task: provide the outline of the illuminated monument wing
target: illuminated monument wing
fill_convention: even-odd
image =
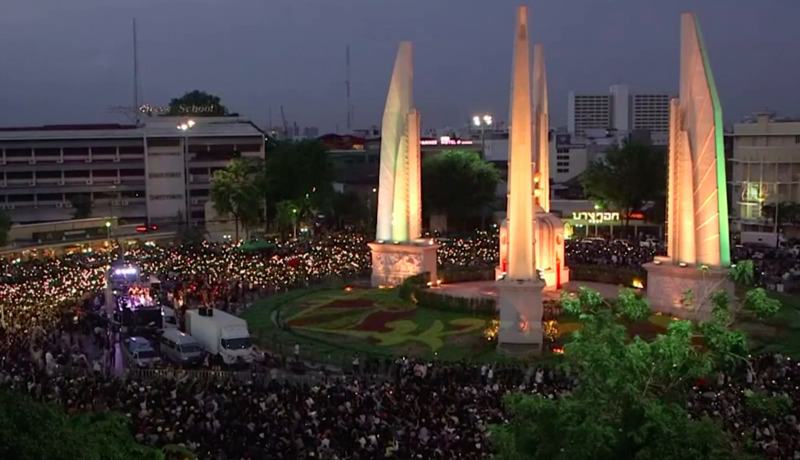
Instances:
[[[518,7],[512,69],[510,150],[509,163],[509,186],[507,232],[507,259],[506,276],[496,282],[499,296],[500,324],[497,346],[510,352],[538,350],[542,347],[542,291],[544,284],[539,278],[536,269],[536,257],[534,245],[534,216],[532,146],[532,120],[530,62],[527,7]]]
[[[436,278],[436,246],[427,240],[420,240],[421,232],[420,118],[419,112],[413,107],[413,51],[411,42],[402,42],[399,47],[392,75],[383,117],[381,145],[376,237],[377,241],[370,244],[373,265],[372,286],[393,286],[402,283],[405,278],[424,272],[431,273],[432,280]]]
[[[543,46],[537,43],[534,47],[532,110],[533,178],[531,193],[534,201],[535,223],[533,227],[536,259],[536,266],[548,288],[554,289],[569,281],[569,270],[564,265],[564,224],[560,218],[550,213],[549,162],[549,120],[546,75]],[[501,224],[500,233],[500,265],[496,270],[496,277],[501,278],[508,270],[508,219]],[[509,196],[507,217],[511,217],[512,200]],[[513,134],[514,124],[511,128]]]
[[[655,307],[678,314],[695,313],[683,310],[680,300],[686,290],[692,289],[696,304],[700,304],[715,288],[733,289],[725,280],[726,270],[730,265],[730,240],[728,221],[722,115],[716,88],[696,16],[691,13],[684,13],[681,19],[680,97],[670,102],[670,143],[668,176],[667,257],[658,257],[654,263],[645,265],[648,271],[648,296]]]

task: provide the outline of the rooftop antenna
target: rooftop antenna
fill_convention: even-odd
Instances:
[[[138,43],[137,34],[136,19],[133,17],[133,48],[134,70],[134,103],[133,107],[136,112],[135,118],[137,126],[139,125],[141,112],[140,109],[140,87],[139,80],[138,57]]]
[[[352,117],[351,94],[350,67],[350,48],[347,44],[346,51],[346,82],[347,110],[347,123],[346,125],[348,134],[352,132]]]

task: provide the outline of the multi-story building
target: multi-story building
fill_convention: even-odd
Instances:
[[[164,224],[183,222],[202,224],[205,219],[204,204],[208,200],[211,175],[236,157],[264,157],[264,134],[252,122],[237,118],[196,118],[158,117],[146,120],[142,125],[67,125],[24,128],[0,128],[0,209],[5,209],[15,223],[28,223],[67,220],[74,216],[73,203],[90,199],[93,217],[116,217],[121,222]]]
[[[732,139],[732,149],[728,179],[731,205],[731,217],[740,229],[746,230],[748,224],[759,225],[759,220],[763,222],[762,207],[766,204],[785,202],[800,203],[800,120],[777,120],[767,113],[758,115],[756,119],[734,125],[733,132],[729,135]]]
[[[583,137],[587,130],[601,128],[614,129],[620,132],[647,131],[651,132],[651,144],[656,145],[664,145],[668,142],[669,122],[669,103],[671,96],[665,93],[655,93],[629,94],[627,85],[615,85],[610,87],[608,94],[578,94],[570,91],[568,98],[568,133]]]

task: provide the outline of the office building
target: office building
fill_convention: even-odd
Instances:
[[[767,113],[759,114],[755,119],[736,124],[730,136],[733,144],[730,165],[729,183],[731,199],[731,217],[738,229],[747,230],[747,224],[758,225],[766,220],[762,213],[762,205],[783,202],[800,203],[800,120],[780,120]]]
[[[0,208],[9,213],[14,223],[29,223],[68,220],[74,217],[73,203],[77,200],[91,200],[93,217],[117,217],[121,223],[147,223],[151,225],[165,225],[188,222],[194,225],[202,224],[205,219],[204,205],[208,200],[211,175],[216,171],[225,167],[231,159],[238,157],[264,157],[264,133],[249,121],[237,118],[196,118],[191,120],[175,117],[148,118],[142,125],[68,125],[21,128],[0,128]]]
[[[652,145],[664,145],[668,142],[669,122],[669,103],[671,96],[665,93],[654,93],[630,94],[627,85],[612,85],[608,94],[578,94],[570,91],[568,98],[568,133],[583,137],[588,129],[614,129],[620,132],[649,131],[652,137],[651,141]]]

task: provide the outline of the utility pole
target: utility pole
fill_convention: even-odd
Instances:
[[[352,131],[352,117],[351,94],[350,65],[350,48],[347,44],[346,51],[346,87],[347,109],[347,134],[350,134]]]

